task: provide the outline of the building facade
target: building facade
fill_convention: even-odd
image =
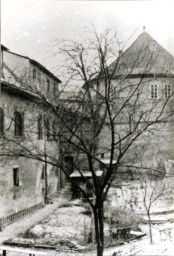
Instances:
[[[123,138],[119,144],[120,150],[124,150],[130,139],[133,138],[133,134],[137,135],[139,131],[149,124],[149,128],[142,133],[130,147],[125,157],[121,163],[119,172],[115,176],[110,193],[113,202],[118,205],[126,203],[132,204],[136,209],[143,210],[143,175],[149,175],[153,181],[149,182],[149,189],[156,184],[156,188],[162,186],[164,179],[166,179],[166,187],[168,191],[168,199],[165,193],[161,200],[159,200],[155,207],[155,203],[153,211],[161,211],[174,208],[174,167],[173,163],[174,155],[174,113],[173,109],[174,95],[174,57],[155,41],[149,34],[144,31],[130,47],[124,52],[120,51],[118,59],[111,64],[108,69],[111,85],[111,90],[113,106],[113,112],[115,116],[115,134]],[[110,148],[111,134],[109,125],[105,125],[100,138],[100,151],[104,153],[101,157],[109,158],[111,152],[106,149]],[[98,90],[104,90],[105,83],[101,76]],[[137,201],[139,204],[137,208]]]
[[[3,217],[9,215],[45,201],[45,196],[48,197],[57,191],[59,184],[59,171],[56,166],[49,164],[49,157],[55,158],[55,162],[59,157],[59,143],[55,137],[53,126],[56,124],[54,115],[49,110],[48,112],[45,105],[38,100],[42,91],[45,99],[49,99],[56,103],[58,99],[59,84],[61,81],[39,63],[29,58],[11,52],[5,47],[1,47],[1,63],[2,67],[1,76],[1,91],[0,114],[0,173],[1,177],[0,194],[1,199],[0,206],[0,216]]]

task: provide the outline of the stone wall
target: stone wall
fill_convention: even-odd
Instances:
[[[148,206],[150,195],[151,197],[152,191],[153,193],[153,199],[158,196],[160,197],[152,203],[151,209],[151,213],[157,213],[169,211],[173,211],[174,209],[174,177],[170,178],[172,177],[161,180],[154,180],[148,181],[144,179],[140,180],[130,181],[124,182],[117,185],[111,187],[108,194],[108,202],[109,200],[111,206],[119,206],[117,207],[124,206],[131,209],[132,209],[136,212],[144,214],[146,211],[144,203],[144,196],[145,198]],[[147,193],[145,197],[145,192]]]

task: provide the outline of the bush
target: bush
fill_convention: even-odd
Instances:
[[[112,228],[119,228],[126,227],[130,227],[135,230],[138,230],[138,226],[140,222],[140,219],[134,211],[125,206],[121,207],[115,206],[109,208],[108,216],[109,220],[109,224],[110,224]]]

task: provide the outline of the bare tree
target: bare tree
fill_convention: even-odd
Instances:
[[[59,68],[62,73],[65,82],[60,91],[58,96],[59,100],[55,102],[31,85],[31,87],[21,80],[20,83],[22,89],[36,95],[34,103],[43,105],[43,112],[53,117],[58,125],[56,131],[51,125],[48,129],[58,144],[60,150],[59,157],[55,158],[54,154],[50,149],[46,152],[34,141],[28,145],[24,143],[18,142],[18,154],[22,157],[32,158],[57,167],[65,174],[75,187],[79,189],[91,207],[94,216],[95,236],[97,247],[97,255],[102,256],[104,248],[104,203],[112,183],[118,173],[122,174],[131,169],[138,169],[144,171],[153,168],[150,161],[147,163],[141,159],[146,159],[146,155],[144,138],[155,138],[155,130],[164,125],[173,117],[173,110],[171,102],[172,97],[172,93],[167,97],[160,100],[151,100],[149,96],[149,84],[153,81],[152,85],[154,85],[154,80],[153,69],[160,55],[153,41],[145,34],[141,41],[145,39],[150,44],[151,48],[146,44],[140,44],[139,48],[133,46],[133,51],[129,51],[124,54],[116,33],[111,31],[106,31],[103,35],[99,36],[96,32],[82,44],[70,41],[56,42],[56,47],[60,47],[56,54],[64,54],[63,63]],[[83,182],[88,185],[93,194],[93,201],[85,188],[77,182],[74,175],[67,170],[64,160],[66,152],[71,152],[74,158],[73,165],[73,169]],[[156,89],[152,87],[150,92],[152,97],[156,98]],[[16,145],[16,141],[9,139],[9,142]],[[68,94],[67,88],[75,91]],[[28,130],[28,141],[32,138]],[[165,73],[165,79],[168,79],[166,71],[161,71]],[[14,153],[10,146],[10,154]],[[78,83],[80,88],[76,91]]]
[[[144,208],[145,208],[148,219],[149,231],[150,237],[150,241],[152,244],[153,240],[152,228],[151,211],[152,205],[156,203],[159,198],[163,196],[166,189],[166,180],[162,180],[158,178],[159,179],[157,183],[154,179],[147,178],[144,178],[142,182],[143,190],[142,188],[143,194],[143,200]]]

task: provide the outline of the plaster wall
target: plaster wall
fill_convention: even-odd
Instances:
[[[34,92],[39,93],[44,93],[45,96],[49,98],[53,99],[58,102],[59,90],[59,86],[57,80],[42,70],[42,69],[39,65],[33,64],[33,63],[29,58],[6,51],[3,51],[3,71],[4,77],[8,82],[13,83],[18,86],[24,88],[29,89],[30,85],[32,87]],[[33,70],[37,71],[36,72],[36,78],[37,79],[33,80]],[[47,80],[48,79],[50,84],[49,87],[49,92],[47,89]],[[40,74],[40,81],[39,83],[38,74]]]
[[[36,160],[20,156],[21,153],[25,152],[25,148],[28,148],[34,154],[39,153],[43,154],[46,149],[48,156],[50,155],[58,159],[59,155],[59,148],[56,141],[50,141],[46,140],[45,133],[42,140],[38,140],[38,131],[37,122],[39,114],[43,114],[44,110],[42,106],[37,104],[34,99],[22,97],[17,93],[15,94],[10,91],[6,91],[2,90],[1,100],[2,100],[1,105],[4,110],[5,117],[4,118],[4,124],[5,132],[4,136],[0,141],[0,151],[1,155],[0,160],[0,173],[1,177],[0,186],[0,216],[2,217],[29,207],[38,203],[43,202],[44,198],[43,192],[44,184],[42,172],[44,167],[44,163]],[[57,190],[58,178],[58,169],[48,164],[47,166],[48,182],[48,195],[54,194]],[[18,138],[14,136],[14,110],[23,113],[24,123],[24,134],[22,137]],[[13,175],[13,168],[19,168],[19,186],[14,186]],[[11,152],[17,156],[6,156],[7,152]],[[48,115],[51,121],[52,116]]]

